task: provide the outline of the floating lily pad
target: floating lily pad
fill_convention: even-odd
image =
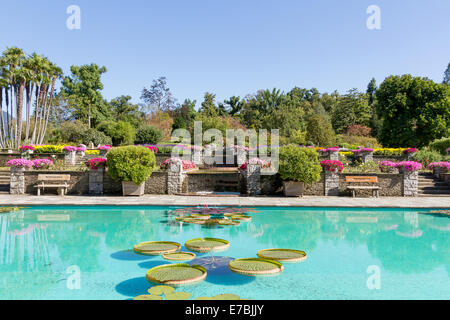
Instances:
[[[191,296],[191,294],[187,292],[176,292],[169,294],[165,295],[165,299],[168,300],[188,300]]]
[[[0,213],[6,213],[18,211],[18,210],[22,208],[16,207],[0,207]]]
[[[286,249],[263,249],[265,250],[260,250],[257,254],[257,256],[261,258],[279,261],[286,262],[297,262],[302,261],[307,259],[307,255],[306,252],[298,250]]]
[[[241,221],[248,222],[252,220],[252,217],[251,216],[243,215],[235,215],[231,216],[232,221],[233,220],[237,220]]]
[[[221,294],[213,297],[214,300],[240,300],[240,297],[238,295],[232,294]]]
[[[146,255],[158,255],[166,253],[176,252],[176,251],[180,250],[181,246],[179,243],[166,241],[153,241],[149,242],[144,242],[134,246],[134,251],[141,254]]]
[[[203,297],[199,297],[194,300],[213,300],[215,299],[211,297],[201,296]]]
[[[246,258],[242,259],[237,259],[229,262],[228,268],[233,272],[245,275],[258,275],[273,274],[281,272],[284,268],[282,264],[277,261],[259,258]]]
[[[240,221],[235,221],[227,219],[221,219],[218,221],[219,225],[225,225],[238,226],[240,225]]]
[[[192,260],[196,258],[196,254],[189,252],[173,252],[175,253],[171,253],[163,254],[162,257],[167,260],[180,261],[188,261]]]
[[[211,215],[207,214],[191,214],[190,217],[191,218],[205,220],[207,220],[211,218]]]
[[[230,245],[228,241],[226,240],[214,238],[195,238],[197,239],[192,239],[187,241],[185,244],[186,248],[196,252],[201,252],[220,251],[228,249]]]
[[[166,295],[171,293],[175,290],[173,287],[164,285],[157,285],[159,286],[154,286],[149,289],[148,292],[149,293],[153,295],[161,296],[162,295]]]
[[[443,215],[446,216],[450,216],[450,210],[433,210],[435,211],[430,211],[430,213],[435,214]]]
[[[186,223],[195,224],[197,224],[202,225],[206,223],[206,220],[193,218],[184,218],[182,221]]]
[[[158,266],[153,268],[148,271],[146,277],[149,282],[175,286],[192,283],[198,282],[203,280],[206,278],[207,272],[205,268],[197,265],[179,264],[170,264]]]
[[[224,214],[225,217],[229,217],[241,215],[245,215],[244,212],[228,212]]]
[[[134,298],[133,300],[162,300],[163,298],[161,296],[157,295],[149,294],[151,295],[141,295]]]

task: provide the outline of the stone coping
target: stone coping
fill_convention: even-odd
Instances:
[[[302,198],[270,197],[207,197],[209,196],[198,197],[163,195],[147,195],[140,197],[98,196],[42,196],[38,197],[33,195],[10,195],[0,194],[0,206],[96,206],[198,206],[203,205],[216,206],[285,207],[333,207],[352,208],[356,207],[369,208],[450,208],[450,197],[421,197],[411,198],[395,197],[373,198],[331,197],[317,196],[306,196]]]

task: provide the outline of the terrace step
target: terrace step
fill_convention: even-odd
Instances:
[[[450,186],[443,181],[437,178],[431,173],[419,173],[419,187],[418,185],[419,196],[423,197],[428,196],[450,196]]]

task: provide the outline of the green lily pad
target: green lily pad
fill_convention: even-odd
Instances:
[[[176,253],[171,253],[163,254],[162,257],[167,260],[180,261],[188,261],[192,260],[196,258],[196,254],[189,252],[174,252]]]
[[[307,259],[307,255],[306,252],[298,250],[286,249],[263,249],[265,250],[260,250],[257,254],[257,256],[261,258],[285,262],[297,262],[302,261]]]
[[[207,272],[205,268],[201,266],[195,265],[190,266],[189,264],[169,264],[155,267],[151,269],[147,272],[146,277],[149,282],[174,286],[198,282],[203,280],[207,277]]]
[[[214,238],[198,238],[189,240],[185,243],[185,247],[189,249],[190,250],[197,252],[201,252],[220,251],[228,249],[230,245],[228,241],[226,240]]]
[[[203,297],[199,297],[194,300],[213,300],[215,299],[211,297],[201,296]]]
[[[245,215],[244,212],[229,212],[227,213],[226,214],[225,212],[224,217],[230,217],[240,215]]]
[[[162,300],[162,297],[158,295],[155,295],[152,294],[148,295],[141,295],[134,298],[133,300]]]
[[[232,294],[221,294],[213,297],[214,300],[240,300],[240,297],[238,295]]]
[[[219,225],[225,225],[234,226],[238,226],[240,225],[240,221],[234,220],[225,219],[221,219],[218,221]]]
[[[157,285],[159,286],[154,286],[149,289],[148,292],[149,293],[153,295],[159,295],[157,296],[166,295],[171,293],[176,289],[172,287],[164,285]]]
[[[235,215],[231,216],[232,221],[233,220],[237,220],[247,222],[252,220],[252,217],[251,216],[243,215]]]
[[[276,261],[267,259],[257,258],[246,258],[242,259],[236,259],[229,262],[228,268],[233,272],[245,275],[251,275],[249,276],[257,275],[274,274],[282,272],[284,268],[282,264]]]
[[[150,242],[144,242],[134,246],[134,251],[140,254],[147,255],[159,255],[164,253],[168,253],[175,252],[179,250],[180,250],[181,246],[179,243],[166,241],[152,241]]]
[[[166,300],[188,300],[191,296],[191,294],[187,292],[176,292],[166,295],[165,296]]]
[[[189,217],[191,218],[203,220],[207,220],[211,218],[211,215],[203,214],[191,214]]]

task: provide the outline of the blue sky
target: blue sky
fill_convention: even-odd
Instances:
[[[0,23],[0,51],[7,46],[19,46],[29,53],[36,52],[47,56],[68,74],[71,65],[95,63],[106,66],[108,71],[103,77],[105,99],[110,99],[120,95],[131,95],[134,102],[138,102],[142,88],[151,84],[152,80],[160,76],[167,76],[170,89],[179,101],[189,98],[201,101],[206,91],[216,93],[219,101],[234,95],[243,97],[260,89],[278,88],[287,91],[296,86],[308,88],[315,87],[322,92],[337,90],[342,93],[354,87],[364,91],[373,76],[379,84],[388,75],[409,73],[418,76],[425,76],[437,82],[442,81],[444,71],[450,61],[450,1],[444,0],[349,0],[341,1],[271,0],[167,0],[163,1],[145,0],[116,1],[96,0],[19,0],[9,1],[1,0]],[[74,4],[81,8],[81,30],[66,29],[67,7]],[[381,30],[369,30],[366,26],[368,5],[378,5],[381,10]]]

